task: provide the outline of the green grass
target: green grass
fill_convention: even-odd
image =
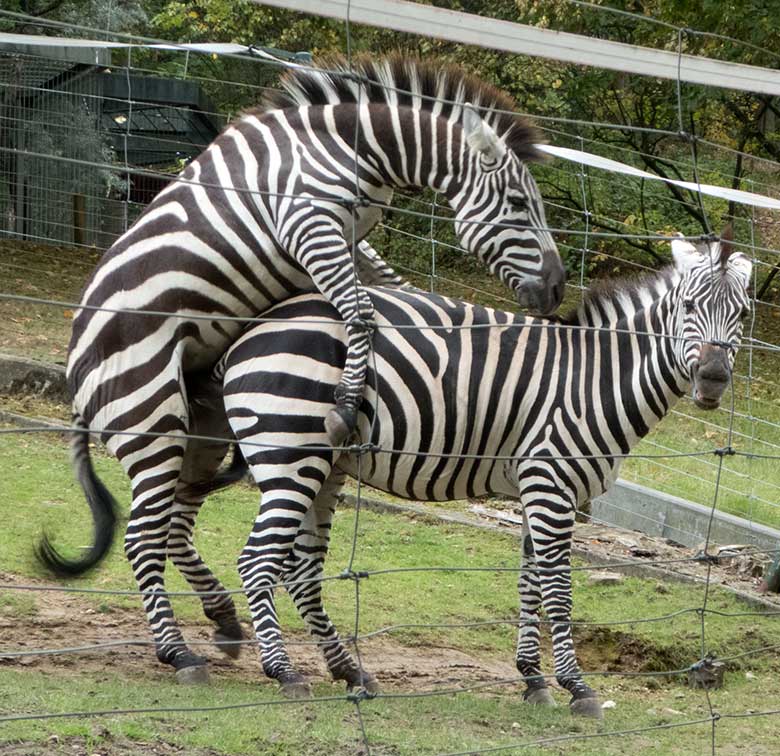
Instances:
[[[694,720],[709,715],[705,696],[685,688],[681,677],[650,678],[614,675],[591,680],[603,698],[618,702],[603,724],[573,720],[564,705],[553,711],[532,710],[521,705],[518,685],[423,698],[383,697],[360,705],[373,753],[383,755],[441,753],[503,745],[546,737],[593,734]],[[194,754],[310,755],[359,754],[361,738],[354,704],[343,701],[265,706],[245,710],[191,714],[141,714],[0,724],[0,755],[5,742],[44,743],[54,733],[62,750],[47,753],[72,753],[73,743],[85,743],[96,752],[113,741],[125,744],[123,754],[145,753],[142,742],[162,741]],[[659,622],[638,622],[702,606],[703,586],[668,584],[660,591],[656,581],[631,578],[616,586],[588,586],[585,572],[574,572],[574,620],[597,623],[627,621],[611,627],[577,626],[575,635],[582,665],[588,671],[638,672],[683,668],[700,657],[700,617],[693,610]],[[79,671],[78,661],[44,670],[0,664],[0,709],[3,713],[89,711],[156,706],[215,706],[281,701],[273,685],[258,677],[215,674],[210,688],[180,688],[146,648],[133,672],[113,669],[110,653],[99,673]],[[45,578],[31,556],[32,546],[44,527],[58,545],[84,546],[91,532],[87,509],[70,471],[66,444],[56,436],[2,436],[0,442],[4,473],[0,485],[0,571],[31,580]],[[516,614],[516,575],[491,569],[481,572],[410,572],[372,576],[360,583],[360,632],[397,624],[463,622],[512,617]],[[362,512],[359,521],[355,570],[373,570],[388,567],[516,567],[519,557],[516,538],[459,526],[431,525],[424,520]],[[258,498],[251,488],[241,485],[208,501],[197,524],[198,544],[208,562],[228,587],[239,587],[234,562],[254,518]],[[755,615],[729,593],[714,586],[707,605],[724,615],[705,615],[705,648],[725,658],[773,644],[777,636],[777,619]],[[712,693],[713,706],[723,714],[772,708],[780,689],[778,656],[773,653],[748,653],[730,664],[726,689]],[[390,636],[400,655],[407,649],[453,649],[481,659],[512,662],[514,630],[504,625],[477,629],[407,628]],[[649,754],[697,754],[705,751],[710,725],[697,725],[674,730],[659,730],[630,737],[578,740],[556,747],[575,754],[619,754],[627,747]],[[745,720],[721,719],[717,726],[719,746],[737,747],[748,738],[754,753],[771,753],[776,739],[777,718],[765,717]],[[118,544],[100,568],[72,585],[132,589],[134,583]],[[348,633],[355,624],[355,590],[350,581],[327,582],[325,602],[336,624]],[[336,576],[348,563],[355,512],[338,511],[326,574]],[[0,621],[36,622],[36,598],[30,594],[5,592],[0,603]],[[96,469],[127,510],[128,486],[116,461],[95,450]],[[142,614],[137,597],[87,596],[79,600],[101,617],[129,608]],[[280,596],[280,618],[287,637],[302,638],[300,624],[286,596]],[[203,621],[196,599],[174,598],[176,615],[189,623]],[[315,696],[341,696],[341,687],[318,682]],[[166,578],[171,591],[187,587],[172,568]],[[406,694],[416,691],[413,678],[401,686]],[[49,645],[60,644],[56,628]],[[246,618],[245,604],[239,600],[240,614]],[[546,638],[546,665],[551,666]]]
[[[88,710],[125,708],[129,705],[218,706],[265,702],[281,704],[232,711],[191,714],[109,716],[94,720],[61,720],[0,724],[0,740],[40,743],[54,732],[62,739],[85,737],[95,751],[102,753],[101,745],[119,739],[147,742],[161,740],[186,749],[208,749],[208,754],[251,754],[255,756],[323,756],[361,754],[362,739],[354,704],[343,701],[286,705],[271,690],[250,683],[224,682],[205,691],[139,679],[116,681],[108,674],[97,680],[84,681],[76,672],[49,679],[26,672],[0,671],[0,704],[4,707],[10,689],[16,710]],[[608,694],[618,702],[603,724],[572,719],[564,705],[555,710],[537,710],[522,706],[515,692],[462,693],[456,696],[393,699],[381,698],[361,704],[361,713],[373,755],[419,756],[523,743],[541,738],[572,737],[563,752],[577,754],[623,754],[627,748],[646,754],[706,754],[711,725],[703,724],[620,737],[607,735],[611,732],[687,722],[708,717],[709,711],[703,694],[673,685],[663,692],[613,684]],[[777,720],[771,716],[739,720],[720,719],[716,729],[718,747],[726,753],[741,745],[745,754],[770,754],[776,742]],[[722,714],[761,710],[756,691],[770,704],[780,691],[777,680],[765,674],[747,682],[742,675],[728,675],[727,690],[712,693],[713,706]],[[313,692],[322,697],[334,695],[333,686],[319,685]],[[577,736],[600,734],[601,738],[576,740]],[[69,748],[46,753],[74,753]],[[150,753],[141,749],[122,753]]]

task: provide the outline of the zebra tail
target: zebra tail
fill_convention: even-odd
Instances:
[[[249,470],[249,466],[238,444],[233,444],[233,456],[230,465],[209,480],[204,480],[192,483],[187,487],[187,494],[191,496],[200,496],[205,497],[214,492],[227,487],[239,481],[246,476]]]
[[[106,555],[113,541],[117,518],[118,507],[115,499],[97,476],[92,465],[89,449],[89,436],[88,427],[79,416],[74,416],[74,431],[71,442],[72,463],[76,477],[84,492],[92,513],[94,529],[94,542],[79,559],[70,559],[62,556],[54,547],[46,535],[42,537],[35,550],[38,560],[50,571],[62,577],[66,577],[80,575],[98,564]]]

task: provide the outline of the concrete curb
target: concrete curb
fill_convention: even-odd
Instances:
[[[745,544],[768,550],[777,549],[780,544],[780,530],[727,513],[705,506],[624,480],[617,480],[606,493],[591,502],[591,517],[596,522],[642,532],[651,536],[665,538],[693,549],[706,541],[709,533],[709,543],[725,544]]]

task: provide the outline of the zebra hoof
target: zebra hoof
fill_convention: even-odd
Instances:
[[[188,666],[177,669],[175,673],[177,682],[184,685],[201,685],[209,683],[209,672],[206,664],[198,665]]]
[[[280,683],[281,692],[284,697],[290,699],[306,699],[311,697],[311,686],[309,682],[303,678],[296,680],[292,680]]]
[[[524,694],[523,699],[526,703],[538,706],[551,707],[557,706],[556,702],[547,686],[538,688],[528,689]]]
[[[329,442],[333,447],[340,447],[345,445],[353,431],[356,425],[356,413],[348,408],[336,406],[328,412],[324,422],[325,430],[328,436]]]
[[[242,650],[241,642],[243,639],[243,633],[239,632],[238,637],[226,634],[218,630],[214,631],[213,640],[219,651],[223,653],[234,660],[239,658]]]
[[[573,715],[597,719],[603,719],[603,710],[598,697],[586,697],[573,699],[570,703],[570,710]]]
[[[350,693],[358,691],[362,689],[369,695],[375,695],[381,692],[381,688],[375,676],[369,672],[363,671],[356,680],[347,680],[347,692]]]

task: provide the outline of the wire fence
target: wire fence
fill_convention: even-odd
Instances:
[[[177,178],[177,174],[252,97],[275,88],[275,75],[290,63],[256,54],[205,54],[164,41],[99,32],[118,44],[93,62],[58,59],[52,49],[39,56],[0,47],[0,236],[17,241],[55,243],[79,249],[107,248],[129,228],[155,194]],[[687,614],[700,618],[697,656],[690,666],[654,671],[584,670],[584,677],[682,678],[707,663],[707,618],[775,617],[779,610],[726,612],[713,606],[711,568],[716,560],[709,533],[717,510],[733,511],[754,522],[776,527],[780,522],[780,484],[760,465],[780,459],[780,387],[773,368],[760,369],[757,360],[772,360],[780,347],[773,321],[780,309],[772,284],[779,267],[775,219],[755,207],[744,213],[692,191],[676,191],[660,183],[650,189],[643,180],[555,162],[537,169],[550,225],[569,267],[569,300],[575,302],[593,274],[655,269],[661,256],[655,248],[669,230],[649,228],[644,208],[652,206],[692,217],[700,226],[684,238],[713,238],[713,213],[732,219],[739,236],[735,244],[754,259],[753,312],[733,376],[729,407],[701,418],[684,399],[666,425],[685,424],[687,438],[660,430],[630,454],[561,456],[561,461],[630,458],[623,470],[628,479],[652,481],[658,488],[709,503],[709,527],[700,553],[675,558],[619,559],[602,565],[573,565],[571,572],[694,564],[705,570],[702,599],[679,611],[601,622],[572,620],[571,626],[615,627],[671,622]],[[597,123],[533,113],[546,137],[560,146],[614,155],[701,185],[703,177],[722,185],[741,184],[774,197],[779,163],[692,134],[681,96],[684,81],[675,81],[677,129],[651,129],[626,123]],[[356,174],[356,200],[346,205],[355,219],[359,206],[373,205],[387,214],[374,233],[398,249],[412,243],[425,252],[405,256],[398,252],[391,260],[418,285],[436,292],[465,292],[489,304],[514,303],[502,293],[453,278],[445,257],[458,254],[451,211],[434,195],[402,195],[390,207],[361,198]],[[95,263],[71,256],[55,282],[47,275],[63,253],[36,247],[31,257],[0,259],[5,281],[35,279],[44,293],[16,288],[0,292],[0,343],[13,347],[26,332],[13,318],[27,312],[57,328],[55,339],[68,324],[58,314],[79,309],[77,290]],[[354,586],[354,628],[345,638],[362,667],[361,642],[412,628],[435,630],[519,624],[517,618],[501,617],[471,622],[400,623],[363,632],[361,606],[367,580],[400,573],[523,573],[521,567],[423,566],[357,570],[364,482],[359,466],[351,547],[343,571],[315,578],[315,582],[351,581]],[[507,739],[506,744],[443,752],[441,756],[512,752],[541,746],[652,733],[668,729],[710,726],[708,749],[715,755],[720,730],[737,719],[778,715],[780,711],[718,712],[705,687],[706,716],[665,724],[560,735],[532,740]],[[481,693],[524,681],[520,675],[472,685],[442,686],[433,691],[372,694],[360,689],[345,695],[309,697],[305,705],[346,701],[354,706],[363,754],[372,754],[372,736],[363,712],[391,701]],[[0,723],[81,717],[212,712],[272,706],[302,706],[299,700],[264,699],[226,705],[140,707],[86,711],[2,713]],[[2,649],[0,659],[105,652],[121,646],[153,647],[152,640],[126,638],[66,647]],[[669,137],[680,148],[665,157],[582,134],[590,128]],[[341,449],[362,459],[368,453],[504,461],[517,456],[422,453],[355,443]],[[30,593],[43,591],[110,596],[139,595],[140,591],[9,583],[2,590]],[[0,17],[20,20],[43,31],[100,32],[0,10]],[[625,216],[604,197],[617,186],[624,192],[636,191],[638,212]],[[773,644],[719,657],[725,663],[777,653]],[[223,113],[207,96],[217,88],[231,88],[235,108]],[[2,428],[0,434],[69,431],[69,426]],[[705,33],[670,26],[681,58],[686,38]],[[769,562],[780,553],[778,549],[749,548],[740,553]],[[752,173],[731,171],[718,156],[750,161]],[[347,60],[354,55],[349,9],[344,20]],[[96,308],[140,317],[160,315],[157,311]],[[272,322],[269,318],[204,317],[210,320]],[[571,4],[609,13],[623,12],[573,0]],[[260,69],[260,85],[238,77]],[[210,592],[170,591],[168,596],[205,596]],[[308,583],[305,579],[280,581],[279,587],[290,588]],[[148,54],[153,44],[167,44],[174,49]],[[91,428],[94,433],[122,434],[113,428]],[[325,645],[312,640],[287,642],[291,645]],[[209,62],[206,68],[192,64],[198,55]],[[224,590],[213,594],[246,594],[246,590]],[[354,134],[357,147],[361,123],[356,119]],[[535,322],[522,327],[548,328],[549,324]],[[190,433],[192,439],[224,440]],[[238,643],[257,647],[256,639]],[[220,68],[222,58],[234,66]],[[166,437],[172,434],[130,434]]]

